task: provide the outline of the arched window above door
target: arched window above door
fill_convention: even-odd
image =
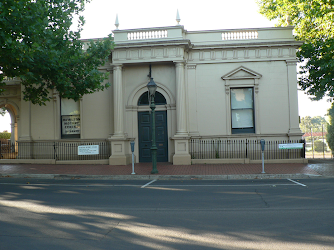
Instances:
[[[155,105],[162,105],[167,104],[165,97],[160,93],[161,92],[156,91],[155,96]],[[147,90],[146,92],[142,94],[138,100],[138,106],[140,106],[149,105],[148,94]]]

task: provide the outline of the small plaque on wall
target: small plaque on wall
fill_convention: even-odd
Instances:
[[[61,117],[62,121],[62,133],[63,135],[67,135],[80,134],[80,116],[78,115],[64,115]]]

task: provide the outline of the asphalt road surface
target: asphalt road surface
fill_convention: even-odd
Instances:
[[[50,250],[123,249],[244,249],[260,250],[277,249],[281,250],[298,249],[334,249],[334,179],[329,178],[292,180],[288,179],[276,180],[236,180],[204,181],[200,180],[182,181],[136,181],[60,180],[46,180],[1,178],[0,183],[0,249],[7,250],[17,249],[32,250],[46,249]]]

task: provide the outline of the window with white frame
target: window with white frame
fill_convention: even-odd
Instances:
[[[62,139],[71,138],[80,138],[81,127],[80,118],[80,104],[71,99],[61,99],[61,137]]]
[[[255,133],[254,116],[254,99],[253,88],[231,88],[231,116],[232,134],[243,133]]]

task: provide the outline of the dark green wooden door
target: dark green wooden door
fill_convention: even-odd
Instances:
[[[138,131],[139,137],[138,135],[139,141],[139,162],[152,162],[151,154],[151,150],[150,149],[152,145],[152,134],[150,114],[147,110],[144,112],[138,112]],[[167,111],[155,111],[156,135],[156,145],[158,149],[157,152],[157,162],[168,162],[168,146],[167,123]]]

